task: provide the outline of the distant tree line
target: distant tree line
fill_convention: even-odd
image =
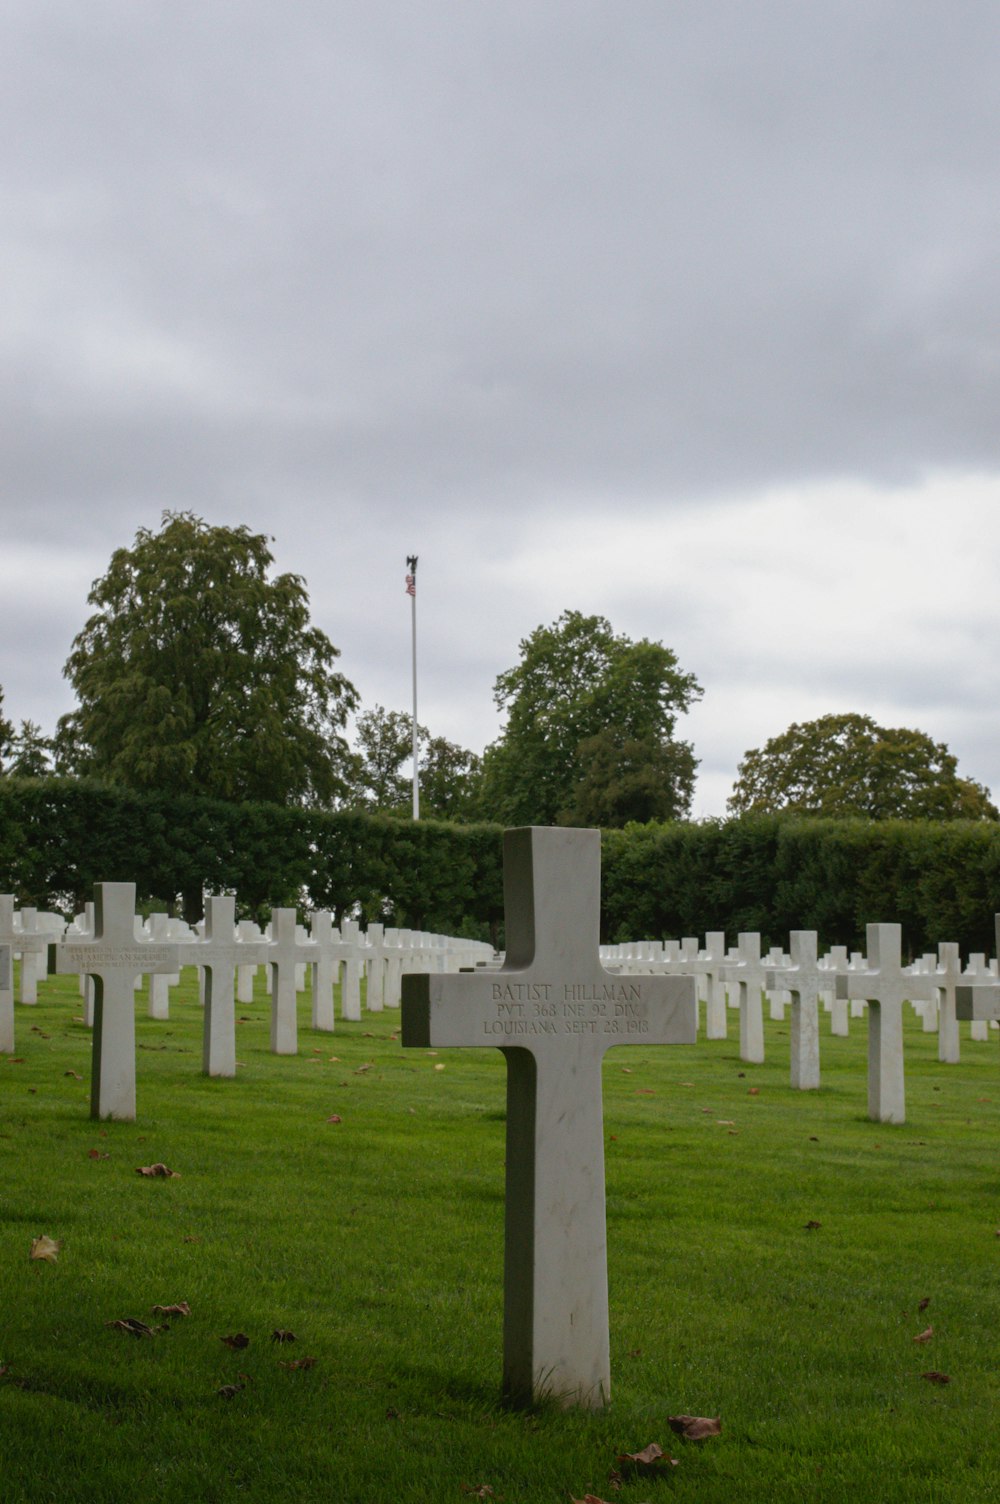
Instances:
[[[304,581],[294,574],[273,575],[269,539],[244,527],[213,527],[192,513],[166,513],[159,530],[140,529],[131,548],[118,548],[88,596],[93,612],[74,641],[65,669],[78,701],[49,739],[29,720],[16,729],[0,710],[0,775],[10,778],[78,777],[116,789],[332,812],[401,816],[410,812],[412,727],[410,715],[378,705],[362,711],[359,693],[338,667],[339,651],[311,621]],[[605,618],[567,609],[549,626],[540,625],[521,642],[519,662],[496,677],[493,698],[506,723],[481,756],[417,726],[422,817],[466,824],[565,824],[614,828],[687,819],[698,765],[692,745],[678,735],[678,720],[703,693],[700,685],[664,644],[617,634]],[[728,808],[735,817],[771,815],[997,821],[1000,817],[985,787],[959,775],[954,755],[920,731],[880,727],[868,716],[846,713],[799,724],[744,755]]]
[[[0,778],[0,892],[14,892],[19,902],[71,913],[91,897],[95,880],[134,880],[143,908],[192,905],[187,915],[198,918],[201,892],[236,892],[242,915],[264,918],[273,904],[329,909],[338,915],[503,942],[502,826],[399,819],[382,815],[208,799],[188,794],[143,793],[88,780]],[[741,931],[760,931],[765,945],[785,944],[792,928],[817,929],[823,942],[863,950],[866,922],[900,921],[909,954],[919,954],[943,940],[959,941],[965,952],[994,950],[993,915],[1000,906],[1000,824],[988,821],[871,821],[764,816],[695,823],[637,824],[602,834],[602,933],[605,940],[676,938],[724,929],[732,944]]]

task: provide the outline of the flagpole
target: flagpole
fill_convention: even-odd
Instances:
[[[412,718],[412,818],[419,821],[419,778],[417,700],[417,637],[416,614],[416,578],[418,558],[414,556],[407,556],[407,591],[411,598],[412,656],[412,697],[413,701]]]

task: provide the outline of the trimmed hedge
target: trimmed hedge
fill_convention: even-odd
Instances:
[[[0,777],[0,891],[15,892],[19,902],[68,912],[82,906],[98,880],[134,880],[140,902],[172,902],[181,894],[191,916],[203,890],[237,892],[242,913],[264,916],[272,904],[331,909],[338,918],[352,912],[400,926],[502,940],[502,851],[500,826],[400,820],[382,816],[139,793],[78,779],[24,780]],[[944,940],[958,941],[964,952],[994,950],[994,915],[1000,908],[1000,825],[993,822],[884,822],[768,817],[692,824],[636,825],[603,833],[602,929],[605,940],[672,937],[724,930],[732,943],[739,931],[760,931],[763,945],[786,944],[790,929],[817,929],[822,944],[864,949],[864,925],[873,921],[902,923],[905,952],[916,955]]]

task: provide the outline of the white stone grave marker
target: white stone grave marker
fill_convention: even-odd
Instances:
[[[790,1084],[794,1089],[809,1090],[818,1088],[820,1084],[819,1025],[819,996],[824,987],[829,987],[830,977],[828,968],[820,966],[818,959],[818,937],[816,931],[792,931],[790,939],[791,966],[768,971],[766,984],[769,989],[781,988],[791,992],[791,1051]]]
[[[50,969],[62,974],[87,974],[94,978],[94,1030],[92,1050],[91,1117],[135,1120],[136,1112],[135,1017],[135,979],[137,975],[176,972],[179,968],[178,947],[139,940],[135,934],[135,883],[99,883],[95,885],[94,936],[50,947]]]
[[[850,971],[837,977],[837,996],[868,1003],[868,1110],[872,1120],[900,1124],[905,1122],[905,1088],[902,1013],[903,1002],[930,1000],[932,988],[930,979],[905,973],[901,964],[901,926],[897,924],[870,924],[866,927],[868,968],[864,971]]]
[[[15,1048],[15,1034],[13,992],[13,965],[11,944],[0,943],[0,1053],[12,1053]]]
[[[738,984],[739,1027],[740,1037],[740,1059],[749,1063],[763,1063],[765,1058],[764,1044],[762,990],[767,973],[766,966],[761,959],[760,933],[740,933],[738,937],[738,962],[721,967],[719,975],[723,983],[734,982]]]
[[[692,977],[618,978],[603,969],[598,954],[600,903],[600,834],[589,830],[524,828],[504,833],[504,881],[507,951],[501,971],[403,976],[402,1043],[409,1047],[497,1045],[507,1060],[504,1364],[503,1390],[508,1403],[523,1406],[547,1394],[564,1404],[597,1407],[608,1401],[610,1384],[601,1062],[606,1049],[617,1044],[693,1043],[696,1036],[695,984]]]

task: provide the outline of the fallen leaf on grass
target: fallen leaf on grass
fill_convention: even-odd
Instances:
[[[249,1344],[250,1340],[246,1334],[240,1333],[224,1336],[220,1338],[223,1343],[232,1349],[239,1350],[246,1348]]]
[[[107,1151],[103,1151],[93,1148],[88,1151],[88,1158],[95,1160],[109,1159],[110,1155]]]
[[[367,1072],[374,1068],[374,1063],[364,1063],[354,1070],[354,1074],[359,1075]]]
[[[725,1126],[730,1127],[735,1126],[735,1120],[716,1120],[717,1126]]]
[[[134,1318],[126,1318],[104,1322],[106,1328],[118,1330],[138,1338],[155,1336],[155,1330],[144,1323]]]
[[[73,1070],[67,1070],[63,1073],[65,1077],[71,1077],[81,1082],[83,1078],[81,1074]]]
[[[933,1336],[933,1327],[929,1326],[922,1332],[914,1336],[912,1340],[917,1343],[927,1343]]]
[[[674,1431],[685,1439],[696,1441],[720,1435],[721,1431],[721,1418],[697,1417],[686,1415],[668,1417],[668,1423]]]
[[[168,1168],[162,1161],[148,1166],[136,1167],[136,1173],[148,1178],[180,1178],[180,1173]]]
[[[639,1471],[647,1471],[652,1470],[659,1473],[665,1467],[671,1467],[679,1465],[677,1460],[662,1451],[659,1445],[654,1442],[649,1444],[639,1452],[619,1454],[617,1458],[618,1463]]]
[[[182,1241],[186,1244],[196,1244],[201,1243],[202,1239],[200,1236],[190,1235],[186,1235]]]
[[[275,1329],[271,1335],[272,1342],[283,1343],[293,1342],[297,1340],[295,1334],[289,1330],[285,1329]]]
[[[224,1385],[218,1388],[216,1392],[219,1396],[228,1399],[232,1398],[246,1387],[244,1383],[238,1383]]]
[[[445,1064],[439,1062],[434,1065],[434,1070],[439,1072],[445,1070]]]
[[[478,1486],[462,1484],[461,1489],[463,1493],[479,1499],[498,1499],[503,1497],[497,1495],[491,1486],[487,1484],[482,1484]]]
[[[289,1370],[304,1370],[309,1369],[316,1365],[318,1360],[313,1356],[303,1356],[302,1358],[294,1360],[279,1360],[279,1366]]]
[[[804,1229],[812,1231],[820,1229],[822,1225],[819,1221],[811,1220],[804,1225]]]
[[[752,1095],[755,1096],[760,1094],[760,1087],[752,1087],[748,1089],[748,1095]]]
[[[637,1089],[635,1093],[637,1095],[652,1095],[656,1094],[654,1089],[646,1088]]]
[[[333,1123],[338,1124],[342,1122],[342,1117],[338,1114],[332,1114],[325,1120],[329,1123]]]
[[[951,1380],[949,1376],[939,1371],[933,1370],[922,1373],[920,1376],[923,1379],[941,1386],[949,1384]]]
[[[578,1499],[574,1496],[570,1496],[571,1504],[608,1504],[608,1501],[601,1500],[598,1496],[588,1493],[582,1499]]]
[[[10,1366],[4,1363],[0,1363],[0,1379],[10,1373]]]
[[[55,1263],[61,1248],[61,1243],[45,1235],[41,1235],[32,1241],[29,1257],[33,1260],[43,1260]]]
[[[931,1297],[924,1297],[919,1301],[917,1306],[918,1312],[922,1312],[927,1309],[927,1308],[931,1302]]]
[[[191,1314],[189,1304],[183,1301],[175,1304],[167,1305],[154,1305],[152,1308],[152,1313],[167,1317],[185,1317]]]

